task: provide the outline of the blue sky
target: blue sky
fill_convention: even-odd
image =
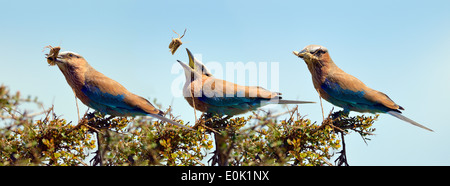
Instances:
[[[187,121],[195,121],[192,109],[182,97],[173,97],[171,91],[171,84],[182,73],[170,73],[177,60],[187,61],[186,46],[195,54],[201,54],[204,63],[217,62],[224,65],[228,62],[277,62],[279,66],[279,91],[283,93],[283,98],[318,101],[318,96],[313,87],[310,74],[304,62],[293,55],[292,51],[301,49],[310,44],[319,44],[328,48],[335,63],[345,71],[357,77],[370,87],[385,93],[397,103],[405,108],[404,115],[436,131],[432,133],[408,124],[389,115],[381,115],[375,124],[376,134],[366,145],[357,134],[351,134],[346,139],[347,152],[350,165],[450,165],[450,136],[445,133],[450,130],[450,122],[446,118],[449,111],[450,67],[450,1],[271,1],[165,1],[161,2],[145,1],[6,1],[0,0],[0,83],[7,85],[13,91],[20,90],[22,95],[36,96],[48,107],[54,104],[56,112],[69,120],[77,121],[74,96],[59,69],[47,65],[42,48],[47,45],[61,45],[62,49],[76,52],[84,56],[94,68],[122,84],[134,93],[150,99],[156,98],[165,108],[172,104],[174,114]],[[184,43],[173,57],[167,48],[171,38],[176,36],[171,29],[181,33],[186,27],[188,31],[183,39]],[[300,106],[300,112],[312,120],[320,122],[322,117],[319,104]],[[324,101],[325,113],[331,111],[332,105]],[[87,108],[80,103],[80,112],[84,113]],[[281,106],[267,108],[285,111]]]

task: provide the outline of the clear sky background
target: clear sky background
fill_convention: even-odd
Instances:
[[[171,83],[182,74],[170,73],[177,60],[188,61],[185,46],[195,54],[201,54],[204,62],[219,62],[225,66],[225,62],[279,62],[279,89],[285,99],[293,99],[319,101],[318,96],[312,85],[311,76],[304,62],[292,54],[292,50],[299,50],[310,44],[319,44],[328,48],[335,63],[345,71],[357,77],[370,87],[385,93],[397,103],[405,108],[404,115],[434,130],[430,132],[408,124],[389,115],[382,114],[375,123],[375,134],[367,146],[358,134],[353,133],[346,138],[348,160],[350,165],[450,165],[450,122],[449,118],[450,104],[450,1],[239,1],[100,1],[12,1],[0,0],[0,83],[8,86],[13,91],[21,91],[22,95],[36,96],[48,107],[54,104],[56,113],[76,123],[77,117],[74,95],[58,67],[49,67],[44,57],[43,47],[47,45],[61,45],[63,51],[68,50],[82,54],[94,68],[124,85],[128,90],[151,100],[155,98],[166,108],[172,104],[174,114],[187,121],[194,122],[193,110],[183,98],[172,96]],[[322,119],[320,104],[300,105],[300,113],[319,123]],[[169,53],[168,45],[174,35],[172,28],[181,34],[186,27],[188,29],[183,44],[174,56]],[[332,105],[324,101],[325,114],[331,110]],[[267,108],[285,112],[281,105]],[[87,108],[80,101],[80,112],[84,113]]]

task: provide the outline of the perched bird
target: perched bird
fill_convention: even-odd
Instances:
[[[208,113],[223,116],[225,115],[230,116],[242,114],[268,104],[296,104],[313,103],[315,102],[304,101],[282,100],[280,95],[282,93],[272,92],[258,86],[242,86],[223,80],[215,78],[204,65],[193,57],[191,52],[186,48],[189,58],[189,66],[178,60],[178,61],[184,70],[186,78],[186,82],[183,89],[183,95],[189,104],[197,110]]]
[[[386,94],[368,87],[360,80],[340,69],[332,60],[326,47],[318,45],[309,45],[299,52],[294,52],[294,54],[304,60],[311,74],[314,87],[321,97],[334,105],[344,108],[344,113],[348,115],[350,111],[377,113],[387,113],[402,120],[427,130],[432,131],[432,130],[402,115],[400,110],[404,110],[404,108],[393,102]]]
[[[87,61],[80,55],[73,52],[66,51],[57,54],[56,60],[52,54],[48,56],[59,68],[65,77],[68,83],[73,90],[77,98],[87,106],[96,110],[97,111],[114,116],[146,116],[144,115],[151,116],[163,121],[188,129],[190,128],[164,117],[162,111],[154,107],[149,101],[144,98],[129,92],[124,86],[99,72],[89,65]]]

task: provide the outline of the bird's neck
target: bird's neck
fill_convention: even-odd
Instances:
[[[319,60],[317,61],[312,63],[308,65],[308,67],[311,73],[312,74],[316,76],[322,76],[327,74],[336,67],[336,66],[332,60],[327,61]]]
[[[80,72],[84,70],[80,69],[82,68],[78,68],[74,66],[65,65],[65,66],[59,68],[65,77],[69,85],[74,89],[75,89],[79,86],[82,86],[84,82],[84,73]]]
[[[316,88],[320,87],[322,83],[324,83],[326,79],[326,77],[334,71],[339,69],[336,65],[331,59],[332,58],[323,58],[310,64],[308,67],[311,73],[313,82],[315,87]]]
[[[202,90],[204,81],[205,81],[210,77],[208,77],[204,75],[203,76],[195,73],[192,73],[190,77],[186,77],[186,81],[183,88],[183,96],[186,97],[201,97],[202,95]]]
[[[85,76],[83,68],[67,65],[58,65],[58,66],[63,74],[67,82],[72,89],[76,97],[82,101],[85,105],[89,105],[88,99],[81,90],[85,80]]]

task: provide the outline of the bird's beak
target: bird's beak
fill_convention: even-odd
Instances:
[[[189,62],[189,66],[193,69],[195,69],[195,60],[192,54],[189,49],[186,48],[187,54],[188,52]]]
[[[299,56],[297,57],[303,58],[307,51],[305,50],[307,49],[303,49],[303,50],[299,52],[295,51],[293,51],[294,55]]]
[[[57,59],[54,59],[55,62],[60,63],[64,63],[67,61],[60,55],[59,55],[55,58]]]
[[[192,67],[190,67],[181,61],[179,60],[176,61],[180,63],[179,64],[183,67],[184,70],[188,72],[193,70],[190,68]]]
[[[190,67],[186,64],[179,60],[176,61],[179,62],[180,65],[182,66],[185,73],[186,79],[192,81],[194,77],[195,78],[197,76],[196,74],[191,67]]]

